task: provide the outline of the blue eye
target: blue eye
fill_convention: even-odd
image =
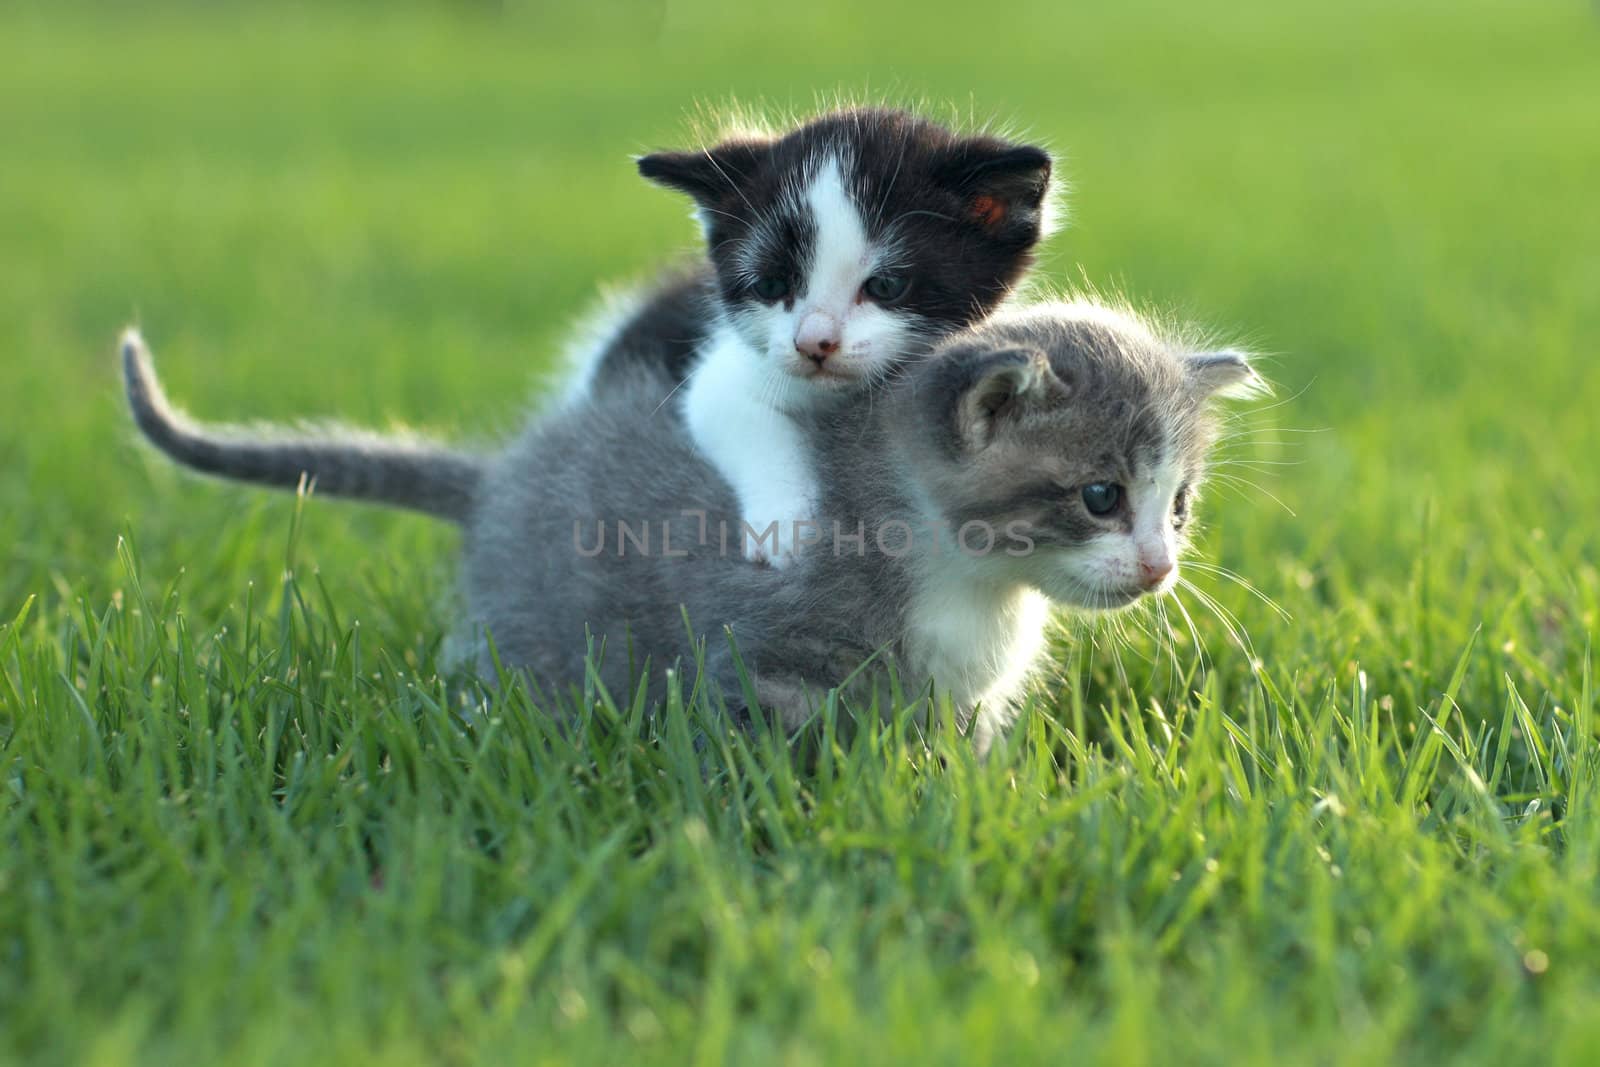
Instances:
[[[1114,512],[1121,499],[1123,490],[1120,485],[1113,483],[1093,483],[1084,487],[1081,494],[1086,509],[1094,516],[1104,516]]]
[[[755,295],[763,301],[774,302],[787,298],[790,293],[790,284],[787,278],[773,275],[759,277],[751,289]]]
[[[904,296],[910,286],[910,280],[907,276],[894,274],[881,274],[868,277],[862,285],[862,292],[869,298],[880,304],[892,303]]]

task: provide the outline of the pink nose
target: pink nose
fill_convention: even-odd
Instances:
[[[833,316],[821,311],[812,311],[802,319],[794,339],[795,349],[819,365],[840,349],[840,330],[838,320]]]
[[[1174,570],[1174,562],[1170,559],[1159,559],[1155,561],[1140,560],[1140,569],[1141,577],[1146,588],[1152,589],[1160,585]]]

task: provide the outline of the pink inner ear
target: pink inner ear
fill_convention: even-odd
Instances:
[[[989,226],[996,226],[1005,219],[1007,212],[1007,207],[1004,202],[992,196],[986,195],[979,195],[973,199],[970,208],[970,213],[973,218]]]

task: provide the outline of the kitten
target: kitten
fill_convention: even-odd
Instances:
[[[607,389],[535,422],[517,442],[477,466],[471,506],[455,517],[465,525],[464,572],[470,619],[491,632],[498,662],[557,685],[584,681],[587,637],[605,642],[598,675],[613,693],[626,696],[646,670],[656,696],[662,667],[693,661],[696,641],[682,614],[709,634],[726,625],[754,678],[761,703],[792,726],[809,714],[822,691],[845,684],[870,690],[892,665],[906,694],[947,697],[982,751],[1011,720],[1019,694],[1042,655],[1050,602],[1090,611],[1115,610],[1172,588],[1213,431],[1208,411],[1213,396],[1246,392],[1260,384],[1245,358],[1236,352],[1196,352],[1127,312],[1078,301],[1004,311],[903,366],[873,401],[811,413],[803,431],[824,490],[817,527],[792,533],[811,548],[785,573],[738,558],[738,496],[710,467],[679,420],[653,416],[659,404],[657,371],[639,366],[620,373]],[[709,679],[737,701],[740,681],[728,643],[715,635],[705,642]],[[383,500],[421,508],[453,474],[459,457],[445,452],[411,499],[389,484]],[[160,397],[137,336],[125,342],[131,397]],[[479,666],[487,672],[495,662],[484,644]],[[354,453],[340,469],[352,472],[365,461]],[[341,487],[376,484],[346,476]]]
[[[577,398],[643,366],[682,390],[681,409],[692,439],[738,494],[740,511],[759,535],[744,543],[751,556],[785,566],[795,550],[786,532],[794,518],[814,515],[819,492],[799,428],[807,413],[866,391],[917,346],[980,319],[1004,298],[1030,265],[1034,247],[1046,229],[1051,159],[1042,149],[987,135],[964,136],[904,111],[855,108],[824,115],[779,137],[744,136],[695,151],[651,154],[637,161],[642,176],[693,197],[708,243],[708,262],[698,271],[670,276],[609,334],[593,364],[578,375]]]

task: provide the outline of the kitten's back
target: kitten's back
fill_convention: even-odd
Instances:
[[[502,663],[532,670],[537,677],[571,683],[582,680],[586,633],[610,638],[602,676],[621,698],[632,679],[627,643],[642,656],[693,658],[694,649],[676,607],[716,629],[731,621],[754,640],[766,614],[784,599],[778,574],[740,559],[737,546],[737,515],[731,490],[697,453],[665,395],[671,388],[652,367],[612,367],[605,389],[538,419],[488,468],[464,545],[466,590],[472,619],[492,626],[495,647]],[[707,648],[725,685],[734,684],[721,638]],[[730,529],[725,551],[719,530]]]
[[[668,389],[686,379],[698,350],[714,323],[716,312],[714,280],[709,264],[703,261],[673,266],[642,288],[618,296],[603,311],[579,347],[574,376],[566,390],[570,402],[580,403],[593,391],[616,387],[640,389],[650,380],[662,381]]]

